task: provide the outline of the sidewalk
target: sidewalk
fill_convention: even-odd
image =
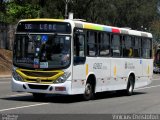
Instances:
[[[153,79],[160,79],[160,74],[153,74]]]
[[[11,78],[11,74],[7,74],[9,75],[0,75],[0,81],[1,79],[2,78]]]

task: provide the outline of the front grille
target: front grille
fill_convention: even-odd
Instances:
[[[37,79],[26,79],[27,82],[38,83],[46,83],[51,84],[49,83],[54,83],[54,80],[43,80],[37,81]]]
[[[55,83],[55,79],[56,80],[61,76],[65,73],[64,72],[59,70],[53,71],[45,71],[29,70],[21,69],[17,69],[16,72],[23,78],[24,82],[35,83],[47,84],[51,84]]]
[[[40,77],[51,77],[59,73],[57,72],[40,72],[26,71],[22,71],[25,75],[29,76]]]
[[[27,82],[37,82],[37,80],[35,79],[26,79]]]
[[[28,84],[29,88],[32,89],[47,90],[49,86],[50,85],[40,85]]]

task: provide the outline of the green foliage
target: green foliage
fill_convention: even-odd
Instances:
[[[63,18],[63,13],[62,13],[64,9],[63,7],[64,5],[63,1],[59,0],[45,0],[45,6],[41,7],[40,17],[45,18]]]
[[[37,18],[38,16],[40,7],[38,5],[26,4],[18,4],[15,2],[10,2],[5,4],[6,10],[5,12],[0,12],[0,15],[4,18],[0,20],[4,21],[2,22],[9,23],[14,23],[18,21],[19,19],[32,18]]]
[[[155,26],[159,25],[160,18],[157,11],[158,0],[68,0],[68,12],[71,12],[70,11],[74,13],[74,18],[85,19],[89,22],[91,22],[108,25],[122,27],[129,27],[133,29],[142,30],[143,30],[141,26],[143,26],[143,28],[146,28],[154,33],[158,34],[159,32],[158,28]],[[44,18],[64,18],[65,10],[65,4],[66,0],[22,0],[21,2],[18,0],[13,0],[12,2],[4,3],[0,5],[3,6],[3,10],[0,11],[0,21],[3,21],[9,23],[15,23],[20,19],[31,18],[35,18],[39,17]]]
[[[153,21],[151,25],[151,31],[153,32],[154,38],[159,44],[160,42],[160,20],[155,20],[157,21]]]

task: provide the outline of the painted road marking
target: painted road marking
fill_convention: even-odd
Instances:
[[[7,84],[12,82],[0,82],[0,84]]]
[[[11,97],[22,96],[27,95],[31,95],[31,93],[25,93],[21,94],[17,94],[9,95]]]
[[[137,91],[138,90],[148,89],[158,87],[160,87],[160,85],[155,85],[157,86],[151,86],[138,88],[135,89],[133,89]],[[8,95],[6,96],[12,97],[16,97],[17,96],[18,97],[19,96],[32,95],[31,93],[21,93],[23,94],[18,94]]]
[[[32,107],[46,105],[51,103],[42,103],[40,104],[36,104],[24,106],[17,107],[5,109],[1,109],[0,112],[2,112],[12,110],[19,109]]]
[[[137,90],[148,89],[158,87],[160,87],[160,85],[155,85],[157,86],[152,86],[146,87],[138,88],[134,89]]]
[[[156,81],[160,80],[160,79],[153,79],[151,80]]]
[[[40,104],[36,104],[24,106],[17,107],[4,109],[1,109],[0,112],[8,111],[13,110],[19,109],[33,107],[38,106],[47,105],[51,103],[42,103]],[[140,88],[134,89],[137,90],[148,89],[158,87],[160,87],[160,85],[155,85],[157,86],[153,86]],[[17,94],[13,96],[15,96],[18,95],[18,96],[21,95],[25,95],[30,93],[25,93],[27,94]],[[12,96],[14,95],[12,95],[10,95]]]

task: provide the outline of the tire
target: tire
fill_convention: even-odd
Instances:
[[[127,87],[126,91],[126,95],[129,96],[133,95],[134,85],[134,81],[133,83],[134,79],[132,76],[129,76]]]
[[[45,98],[46,96],[46,94],[42,93],[32,93],[32,94],[34,98],[34,99],[39,100],[41,100]]]
[[[83,95],[83,99],[87,101],[93,99],[94,95],[93,86],[92,84],[88,82],[87,84],[86,82],[85,90]]]

